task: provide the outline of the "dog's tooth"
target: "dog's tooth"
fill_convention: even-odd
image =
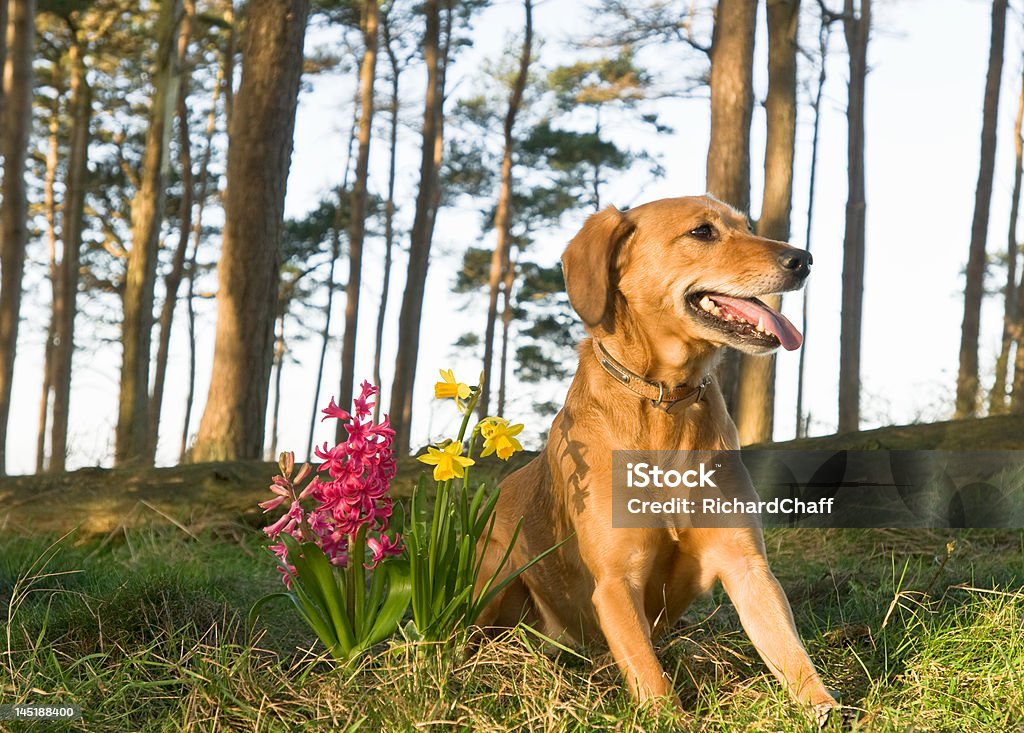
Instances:
[[[759,316],[759,319],[756,328],[757,332],[765,333],[764,320],[763,316]]]
[[[700,301],[700,307],[706,311],[712,311],[715,307],[714,303],[711,300],[706,294]]]

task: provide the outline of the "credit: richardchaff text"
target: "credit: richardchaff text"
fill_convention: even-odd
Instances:
[[[897,527],[938,528],[967,527],[1024,528],[1024,451],[799,451],[777,450],[712,451],[643,451],[621,450],[612,452],[612,522],[614,527],[740,527],[757,525],[767,527]]]

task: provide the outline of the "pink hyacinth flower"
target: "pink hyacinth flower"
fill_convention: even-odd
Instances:
[[[371,562],[363,566],[370,570],[375,567],[387,556],[396,556],[402,553],[403,548],[400,537],[397,536],[393,541],[385,535],[381,535],[379,538],[371,537],[367,538],[366,543],[372,554]]]
[[[351,419],[351,415],[336,404],[333,395],[330,399],[328,407],[322,410],[325,416],[322,420],[325,420],[329,418],[335,418],[344,421]]]
[[[302,542],[313,541],[335,567],[346,567],[349,560],[349,540],[361,531],[367,533],[366,545],[370,559],[366,567],[376,567],[384,558],[400,554],[403,550],[401,539],[384,537],[392,512],[392,501],[388,493],[396,468],[392,447],[394,432],[386,415],[379,424],[371,419],[379,389],[364,381],[359,396],[353,400],[353,413],[342,409],[333,398],[322,412],[325,418],[341,420],[346,436],[345,440],[333,446],[325,442],[313,451],[321,463],[313,469],[320,474],[307,483],[308,466],[292,479],[291,468],[282,467],[282,476],[275,477],[271,490],[276,495],[259,505],[266,511],[281,507],[288,498],[292,502],[288,512],[263,530],[269,537],[276,538],[283,532]],[[282,579],[290,588],[294,570],[288,562],[286,545],[281,543],[270,547],[281,562]],[[312,505],[307,513],[300,504],[307,499]]]

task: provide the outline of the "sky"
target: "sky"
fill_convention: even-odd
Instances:
[[[975,0],[876,0],[875,27],[869,51],[866,112],[867,219],[862,366],[862,426],[867,427],[948,418],[952,412],[963,304],[962,291],[977,176],[982,99],[989,43],[991,3]],[[837,418],[840,288],[846,186],[845,49],[839,28],[833,34],[821,134],[812,246],[814,265],[808,288],[810,319],[806,335],[805,403],[812,435],[834,433]],[[449,290],[464,249],[471,244],[486,244],[473,208],[461,202],[439,214],[427,286],[412,430],[413,446],[452,432],[457,417],[451,405],[430,400],[438,369],[452,367],[462,381],[474,382],[480,365],[451,346],[464,331],[482,333],[484,315],[478,307],[461,310]],[[657,180],[640,173],[614,177],[601,195],[621,208],[660,198],[704,193],[709,119],[707,97],[659,101],[658,111],[675,133],[659,136],[625,123],[611,130],[618,141],[659,151],[666,176]],[[300,101],[286,203],[288,216],[301,216],[337,185],[343,171],[352,86],[349,77],[323,76],[308,80]],[[109,465],[116,414],[120,346],[108,342],[75,355],[69,466]],[[1021,18],[1011,10],[1007,35],[988,248],[990,255],[1005,251],[1012,180],[1012,127],[1021,75]],[[11,474],[33,471],[43,335],[23,327],[16,370],[8,460]],[[284,369],[279,447],[305,455],[319,345],[315,340],[294,345],[293,360]],[[522,21],[521,3],[501,0],[477,17],[472,46],[460,55],[451,79],[456,95],[477,84],[476,69],[514,40]],[[181,434],[187,354],[180,308],[171,350],[158,463],[175,463]],[[425,73],[414,65],[402,76],[408,106],[399,168],[400,226],[410,224],[417,179],[416,121]],[[534,23],[544,40],[542,61],[551,65],[564,58],[567,39],[588,23],[583,3],[549,0],[537,4]],[[366,247],[361,329],[357,343],[357,381],[371,376],[374,322],[381,285],[383,242],[373,239]],[[812,117],[805,105],[798,120],[792,244],[804,247]],[[536,447],[550,419],[531,416],[533,401],[562,398],[568,383],[542,387],[513,385],[507,416],[527,423],[523,441]],[[793,437],[798,351],[778,355],[775,439]],[[384,349],[383,395],[389,394],[406,257],[400,252],[395,261]],[[207,392],[215,323],[212,303],[203,303],[199,325],[199,375],[192,426],[194,434]],[[983,386],[990,384],[1001,326],[1001,298],[990,297],[983,308],[980,357]],[[544,263],[554,263],[587,213],[579,211],[539,236],[532,252]],[[752,215],[760,207],[765,115],[757,104],[752,125]],[[340,335],[336,331],[324,377],[321,406],[338,390]],[[755,63],[755,96],[762,101],[767,86],[762,3]],[[387,150],[379,138],[371,153],[371,190],[383,190]],[[783,311],[799,324],[801,296],[786,296]],[[332,43],[330,34],[313,29],[306,48]],[[333,436],[333,426],[321,425],[314,435],[319,443]],[[344,296],[336,298],[335,324],[343,323]],[[653,51],[671,66],[674,48]],[[807,23],[802,36],[813,42],[817,32]]]

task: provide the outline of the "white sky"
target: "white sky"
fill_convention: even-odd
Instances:
[[[980,0],[882,1],[877,4],[867,92],[867,253],[862,367],[864,427],[945,418],[951,414],[962,316],[962,271],[966,258],[977,173],[982,94],[987,60],[991,3]],[[822,127],[813,243],[815,263],[810,283],[811,314],[807,342],[806,408],[812,413],[811,434],[825,434],[835,430],[838,368],[840,273],[846,187],[845,48],[837,28]],[[458,311],[449,290],[462,250],[478,237],[479,225],[469,209],[442,210],[437,225],[426,298],[413,425],[413,446],[452,430],[456,418],[449,405],[434,405],[430,398],[438,368],[453,368],[462,380],[473,382],[480,364],[456,355],[451,343],[465,331],[483,332],[481,310]],[[303,215],[340,180],[351,107],[350,79],[316,78],[300,101],[287,203],[289,216]],[[659,109],[676,133],[658,138],[636,129],[616,129],[616,137],[626,143],[662,151],[666,178],[653,182],[643,175],[619,177],[602,194],[607,201],[624,207],[663,197],[703,193],[708,131],[707,100],[666,101]],[[75,356],[69,466],[109,465],[116,414],[119,347],[111,344]],[[1007,36],[995,182],[988,251],[995,255],[1005,249],[1012,178],[1012,124],[1020,82],[1021,18],[1011,11]],[[23,326],[15,378],[8,456],[10,473],[33,471],[43,335]],[[298,362],[285,366],[279,448],[305,452],[318,346],[315,340],[294,346]],[[522,23],[520,2],[501,0],[477,18],[473,47],[460,56],[454,72],[458,92],[472,87],[474,68],[503,49]],[[176,460],[182,420],[187,359],[183,308],[179,308],[172,347],[158,460],[166,465]],[[367,245],[356,379],[369,378],[384,243],[375,239]],[[567,32],[586,27],[581,3],[547,0],[535,10],[535,26],[546,40],[544,61],[557,60]],[[811,130],[809,109],[800,109],[792,242],[803,247]],[[793,436],[797,352],[779,354],[776,439]],[[415,130],[407,130],[399,170],[401,226],[411,221],[418,163]],[[405,266],[404,253],[396,257],[385,342],[383,395],[388,397]],[[984,386],[989,386],[1001,327],[1001,298],[989,298],[983,312],[980,356]],[[214,325],[211,306],[203,304],[207,316],[199,322],[199,378],[192,425],[195,431],[207,392]],[[525,420],[535,439],[547,423],[529,417],[530,403],[564,395],[564,384],[545,392],[533,386],[512,389],[509,416]],[[542,234],[533,248],[537,259],[554,263],[586,211],[566,219],[566,228]],[[763,156],[763,110],[757,109],[753,120],[753,208],[759,207]],[[337,392],[339,343],[332,345],[320,403]],[[383,191],[386,150],[384,143],[374,147],[372,190]],[[423,86],[423,69],[414,66],[402,79],[407,99],[414,100]],[[763,29],[758,29],[757,98],[765,92]],[[799,325],[800,298],[787,295],[784,311]],[[334,324],[341,325],[344,296],[337,298]],[[317,439],[330,439],[334,426],[322,426]],[[413,122],[419,113],[417,101],[405,112]]]

